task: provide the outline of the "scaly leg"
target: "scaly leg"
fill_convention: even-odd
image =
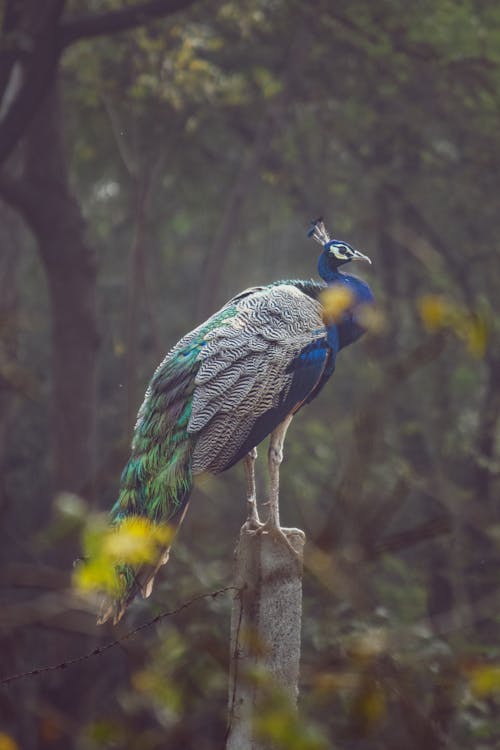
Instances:
[[[251,505],[247,523],[254,532],[258,534],[265,532],[281,543],[286,545],[296,558],[300,561],[300,556],[289,541],[288,536],[291,532],[304,536],[302,531],[295,529],[281,529],[279,518],[279,468],[283,458],[283,445],[286,433],[293,416],[289,415],[276,429],[271,435],[268,454],[270,486],[269,493],[269,516],[264,524],[259,521],[255,505],[255,512],[257,520],[257,529]],[[250,453],[245,460],[245,465],[247,480],[247,500],[250,501],[252,488],[255,493],[255,484],[252,485],[253,467]]]
[[[283,446],[286,433],[292,419],[292,415],[289,415],[278,427],[271,435],[268,454],[269,462],[269,476],[270,480],[269,499],[269,515],[265,524],[260,527],[259,532],[265,531],[277,541],[285,545],[300,562],[300,555],[294,548],[288,538],[291,533],[304,537],[303,531],[296,529],[282,529],[280,525],[279,512],[279,470],[283,457]]]
[[[255,468],[255,462],[257,458],[257,450],[255,446],[254,448],[250,450],[244,459],[244,467],[246,484],[247,502],[247,517],[246,522],[250,528],[258,528],[262,526],[258,513],[256,497]]]
[[[292,415],[289,415],[274,431],[271,435],[268,454],[270,487],[269,490],[269,516],[265,526],[269,529],[274,529],[281,530],[279,516],[279,471],[280,465],[283,459],[283,446],[287,430],[292,420]]]

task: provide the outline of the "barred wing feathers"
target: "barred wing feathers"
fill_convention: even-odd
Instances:
[[[185,514],[193,484],[192,457],[194,440],[187,428],[191,414],[196,372],[199,367],[198,356],[203,346],[207,332],[236,314],[236,307],[228,305],[203,324],[183,337],[170,351],[154,373],[138,415],[130,458],[123,471],[119,496],[111,512],[111,522],[117,526],[128,516],[142,516],[156,524],[168,522],[174,529],[180,525]],[[163,550],[157,561],[135,567],[123,564],[117,567],[120,595],[115,598],[104,597],[98,622],[102,623],[111,618],[117,623],[127,606],[138,592],[145,597],[149,596],[155,575],[159,567],[167,562],[169,553],[169,548]]]
[[[193,472],[209,471],[215,473],[225,470],[242,458],[248,450],[262,441],[289,413],[297,410],[314,393],[326,371],[333,371],[335,352],[328,341],[322,317],[322,306],[318,300],[304,293],[292,283],[284,283],[247,291],[228,303],[237,305],[237,314],[222,326],[213,329],[205,336],[205,344],[198,356],[200,365],[196,375],[191,414],[187,432],[197,436],[192,458]]]

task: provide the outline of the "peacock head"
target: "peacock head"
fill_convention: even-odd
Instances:
[[[322,219],[322,217],[312,222],[312,226],[308,233],[308,237],[312,237],[316,241],[323,246],[323,251],[319,259],[318,268],[320,274],[327,282],[336,274],[339,267],[351,261],[360,260],[364,260],[371,264],[370,258],[343,241],[331,239]]]

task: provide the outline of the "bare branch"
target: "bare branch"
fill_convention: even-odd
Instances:
[[[451,521],[448,515],[443,514],[423,522],[417,526],[395,533],[379,542],[375,544],[374,548],[368,555],[367,559],[372,560],[376,559],[385,554],[407,549],[409,547],[452,532],[452,526]]]
[[[60,39],[61,47],[64,48],[80,40],[122,32],[142,25],[150,21],[164,17],[185,9],[192,5],[195,0],[148,0],[148,1],[124,8],[99,14],[95,14],[69,20],[62,24],[60,32]]]
[[[8,158],[24,133],[26,128],[43,100],[55,78],[61,54],[66,47],[80,40],[105,35],[109,35],[134,28],[150,21],[170,15],[193,4],[194,0],[150,0],[118,10],[61,21],[65,0],[51,0],[46,5],[44,14],[36,16],[36,25],[23,30],[30,43],[30,48],[8,51],[8,71],[0,76],[0,81],[3,85],[0,95],[0,165]]]
[[[43,12],[28,14],[27,20],[20,21],[20,26],[16,31],[21,32],[29,41],[29,49],[23,51],[9,70],[9,74],[3,80],[3,89],[0,93],[0,165],[11,154],[46,94],[55,75],[61,50],[58,40],[59,19],[64,9],[65,0],[51,0],[44,5]],[[39,6],[33,5],[35,12]]]

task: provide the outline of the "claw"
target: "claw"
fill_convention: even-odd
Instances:
[[[246,520],[243,526],[244,530],[256,533],[260,533],[261,530],[265,524],[259,520],[258,516],[256,518],[249,515]]]
[[[302,557],[293,546],[289,540],[289,535],[298,535],[301,539],[305,540],[305,535],[302,530],[294,528],[283,528],[272,523],[271,519],[269,519],[264,523],[260,523],[258,527],[251,530],[258,534],[267,534],[279,544],[284,544],[298,561],[301,562]]]

